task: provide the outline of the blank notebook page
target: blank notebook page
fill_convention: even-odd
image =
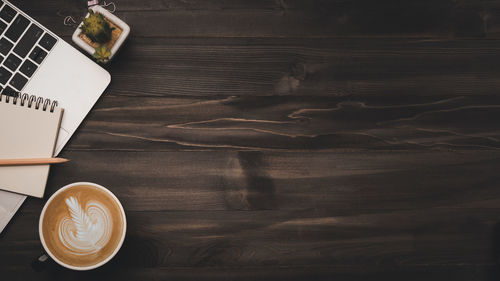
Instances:
[[[53,156],[54,148],[56,142],[63,110],[57,106],[52,113],[48,108],[44,111],[41,104],[39,109],[35,109],[35,104],[30,109],[25,103],[22,107],[19,100],[15,106],[11,97],[10,103],[6,102],[4,97],[0,102],[0,159],[27,158],[49,158]],[[48,176],[50,165],[32,165],[30,166],[0,166],[0,189],[42,198],[43,196]]]

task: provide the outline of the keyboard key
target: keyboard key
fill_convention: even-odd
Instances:
[[[0,34],[1,34],[3,33],[7,26],[7,24],[3,23],[5,22],[0,21]]]
[[[57,41],[57,39],[56,39],[47,33],[42,37],[42,38],[39,43],[39,45],[46,49],[46,50],[50,51]]]
[[[24,58],[32,48],[41,36],[43,34],[43,30],[36,25],[32,24],[17,44],[13,51],[21,57]]]
[[[4,55],[7,55],[9,53],[13,46],[13,44],[9,42],[9,41],[4,38],[3,38],[1,39],[0,40],[0,53]]]
[[[27,77],[31,77],[36,70],[37,69],[37,65],[32,62],[28,60],[25,60],[20,69],[20,73],[21,72],[27,76]]]
[[[37,45],[33,50],[29,56],[32,60],[39,64],[41,64],[43,61],[47,54],[47,52],[46,52],[39,47]]]
[[[13,71],[17,70],[17,69],[23,60],[20,59],[16,56],[12,54],[10,54],[7,58],[4,63],[4,66]]]
[[[24,86],[27,83],[28,79],[22,76],[22,75],[18,73],[17,72],[11,80],[9,84],[15,88],[16,89],[20,91]]]
[[[14,97],[19,96],[20,93],[9,86],[7,86],[2,93],[7,96],[9,96]]]
[[[13,18],[14,18],[17,13],[13,8],[6,4],[0,12],[0,18],[1,18],[7,22],[11,22]]]
[[[12,75],[12,73],[5,68],[4,67],[0,67],[0,83],[5,84],[6,84],[9,79]]]
[[[18,15],[13,22],[7,31],[6,30],[5,36],[10,39],[14,42],[16,42],[28,26],[30,23],[28,19],[21,15]]]

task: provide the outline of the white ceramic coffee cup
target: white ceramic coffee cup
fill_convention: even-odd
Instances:
[[[126,222],[126,218],[124,210],[120,202],[116,196],[110,191],[104,187],[100,185],[94,183],[86,182],[77,182],[75,183],[69,184],[61,188],[52,195],[46,203],[41,213],[39,221],[39,234],[42,245],[48,255],[55,261],[59,264],[67,268],[74,270],[89,270],[97,268],[105,264],[113,258],[117,253],[120,249],[123,243],[125,238],[127,225]],[[104,260],[96,264],[91,266],[79,267],[70,265],[63,262],[58,259],[50,250],[47,246],[43,236],[42,225],[43,219],[47,208],[53,199],[60,193],[75,186],[83,186],[92,186],[100,189],[109,194],[115,201],[120,208],[121,213],[123,217],[123,229],[120,240],[117,246],[112,253]]]

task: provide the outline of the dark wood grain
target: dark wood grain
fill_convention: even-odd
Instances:
[[[114,93],[140,96],[186,95],[191,96],[269,96],[273,95],[288,96],[333,96],[374,95],[406,97],[410,100],[413,96],[484,95],[494,94],[500,85],[496,78],[500,73],[500,67],[495,63],[499,58],[499,45],[497,40],[472,41],[466,40],[385,39],[241,39],[237,38],[205,39],[196,38],[184,39],[148,38],[130,42],[119,56],[126,57],[128,61],[118,60],[110,66],[114,73],[113,80]],[[137,85],[134,79],[145,82]]]
[[[468,0],[452,1],[448,0],[402,1],[392,0],[372,1],[368,0],[334,1],[317,0],[309,1],[264,0],[254,1],[228,1],[222,0],[198,1],[139,1],[127,0],[118,2],[119,15],[132,25],[136,36],[185,37],[330,37],[376,36],[395,37],[401,36],[434,37],[498,37],[500,22],[496,17],[499,13],[500,3],[496,1],[484,1]],[[18,1],[21,7],[31,10],[33,15],[49,26],[58,27],[62,19],[57,17],[57,12],[83,17],[82,1],[65,1],[63,6],[59,0],[50,0],[33,4],[28,1]],[[66,28],[64,34],[72,31]]]
[[[326,1],[322,0],[194,1],[119,0],[117,14],[132,26],[132,36],[113,62],[108,66],[113,82],[61,154],[73,161],[52,168],[44,199],[30,198],[0,236],[0,275],[3,280],[417,280],[499,280],[500,245],[500,130],[499,67],[500,1],[451,0],[417,1]],[[43,273],[32,270],[29,263],[43,251],[37,232],[38,217],[47,198],[62,186],[75,181],[92,181],[108,187],[120,198],[126,210],[129,227],[125,244],[115,259],[98,270],[76,273],[51,263]],[[85,11],[84,0],[12,1],[69,42],[74,28],[62,26],[63,16],[82,17]]]
[[[77,135],[67,149],[165,150],[194,149],[204,150],[208,149],[281,150],[321,150],[336,151],[376,149],[499,149],[498,120],[490,117],[500,115],[500,102],[495,96],[423,97],[400,98],[360,97],[306,97],[302,96],[244,97],[161,97],[135,98],[120,96],[104,97],[82,129],[87,134]]]

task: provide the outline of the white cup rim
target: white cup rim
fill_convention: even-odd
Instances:
[[[116,196],[109,190],[101,185],[89,182],[76,182],[64,186],[54,193],[48,200],[45,204],[42,210],[39,221],[39,232],[40,240],[47,254],[55,261],[62,266],[74,270],[78,270],[82,271],[94,269],[99,267],[105,264],[113,258],[117,253],[120,249],[124,241],[126,235],[126,231],[127,225],[125,212],[120,202]],[[48,206],[55,197],[60,193],[74,186],[79,186],[82,185],[92,186],[98,188],[106,192],[117,202],[122,214],[124,223],[123,227],[122,236],[117,246],[111,255],[110,255],[104,260],[94,265],[82,267],[74,266],[65,263],[59,260],[50,250],[47,246],[44,239],[43,235],[42,226],[44,215]]]

